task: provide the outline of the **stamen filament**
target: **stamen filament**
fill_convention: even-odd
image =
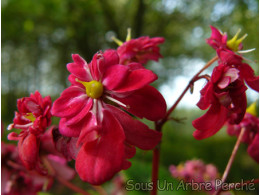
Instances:
[[[128,28],[127,30],[127,34],[126,41],[130,41],[131,39],[131,28]]]
[[[105,97],[115,103],[117,103],[117,104],[122,106],[128,109],[131,107],[128,105],[126,105],[119,101],[111,97],[106,95]]]
[[[120,46],[124,43],[122,41],[113,36],[114,37],[111,37],[112,40],[117,44],[119,45],[117,46]]]

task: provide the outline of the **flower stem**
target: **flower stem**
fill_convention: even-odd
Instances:
[[[241,130],[241,131],[234,147],[232,153],[230,157],[227,165],[223,174],[221,181],[223,183],[225,182],[230,170],[236,155],[240,144],[243,137],[244,133],[246,129],[243,127]],[[221,188],[215,192],[214,195],[218,195],[222,190]]]
[[[168,120],[170,115],[175,109],[186,93],[190,88],[191,87],[193,86],[194,82],[198,80],[201,77],[199,77],[202,72],[213,64],[218,58],[218,56],[216,56],[213,58],[206,64],[205,65],[197,74],[195,74],[189,82],[185,89],[184,90],[176,101],[172,106],[167,112],[164,118],[160,121],[158,121],[157,125],[162,127],[164,123]]]
[[[153,187],[151,193],[151,195],[156,195],[157,193],[157,187],[158,189],[157,184],[158,180],[159,166],[160,150],[160,145],[159,143],[153,151],[153,158],[152,173],[152,179]]]
[[[168,111],[162,120],[158,121],[155,122],[155,129],[160,132],[162,131],[162,127],[164,123],[168,120],[170,115],[177,106],[178,104],[189,89],[194,83],[196,81],[200,78],[199,75],[206,69],[215,62],[218,58],[216,55],[215,57],[210,60],[195,76],[191,79],[189,83],[184,90],[177,100],[173,105]],[[158,177],[159,167],[160,149],[160,142],[153,151],[153,159],[152,172],[152,176],[153,188],[151,192],[151,195],[157,195],[157,187]]]

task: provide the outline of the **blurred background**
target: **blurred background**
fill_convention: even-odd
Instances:
[[[118,47],[111,39],[112,35],[125,41],[128,26],[132,29],[132,38],[146,35],[152,37],[159,36],[165,38],[165,43],[159,47],[164,58],[158,62],[151,62],[146,66],[160,76],[153,86],[158,88],[166,99],[168,106],[172,105],[188,82],[191,77],[208,61],[215,56],[215,51],[205,43],[205,39],[211,36],[210,24],[228,33],[230,39],[241,27],[241,36],[247,33],[248,37],[243,41],[245,49],[257,48],[256,50],[245,55],[258,76],[259,32],[259,4],[258,0],[145,0],[37,0],[6,0],[1,1],[2,9],[1,92],[1,119],[5,129],[12,121],[16,107],[16,99],[30,94],[36,90],[40,91],[44,96],[50,95],[54,101],[64,89],[69,86],[67,79],[69,73],[66,68],[66,64],[72,61],[71,54],[78,53],[89,63],[96,51]],[[207,163],[214,163],[222,174],[237,138],[227,136],[225,127],[217,135],[202,141],[197,141],[191,136],[194,129],[190,122],[204,113],[197,108],[196,104],[199,99],[199,91],[206,81],[200,81],[195,84],[194,94],[187,94],[172,117],[183,118],[182,123],[171,121],[167,123],[163,129],[163,136],[161,156],[160,179],[165,179],[170,182],[178,182],[171,177],[168,168],[170,164],[176,165],[190,159],[201,159]],[[242,179],[248,180],[254,178],[258,178],[258,164],[253,161],[246,152],[247,146],[242,144],[228,178],[228,182],[238,182]],[[152,152],[138,151],[136,156],[131,160],[133,166],[126,171],[122,172],[123,178],[146,182],[150,180]],[[62,188],[58,184],[49,193],[54,194],[72,194],[69,190]],[[258,100],[258,94],[248,88],[248,103]],[[159,194],[185,194],[198,193],[185,191],[166,192],[160,191]],[[256,190],[248,192],[236,192],[236,194],[258,194],[258,184]],[[127,194],[148,194],[145,190],[128,192]],[[113,182],[108,182],[104,186],[109,192],[113,187]],[[77,178],[73,181],[82,187],[86,185]],[[2,137],[6,142],[6,131]],[[154,125],[148,121],[144,121],[149,125]],[[210,69],[204,73],[210,73]]]

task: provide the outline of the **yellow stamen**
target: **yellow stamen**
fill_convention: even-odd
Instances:
[[[124,43],[122,41],[113,36],[114,37],[111,37],[112,40],[117,44],[119,45],[117,46],[120,46]]]
[[[103,86],[101,82],[95,80],[88,82],[80,81],[80,80],[76,78],[75,80],[80,83],[84,85],[86,89],[86,93],[88,96],[89,97],[93,99],[97,99],[101,97],[103,93]]]
[[[24,117],[28,119],[32,122],[34,122],[36,120],[35,116],[31,113],[26,113],[26,115]]]
[[[127,30],[127,34],[126,41],[130,41],[131,39],[131,28],[128,28]]]
[[[234,51],[238,51],[238,48],[240,44],[247,36],[247,34],[246,34],[242,37],[239,39],[238,38],[239,34],[241,30],[242,29],[239,29],[233,38],[228,41],[227,40],[227,45],[230,49]]]
[[[247,113],[249,113],[254,116],[257,116],[256,102],[255,102],[251,104],[246,110]]]

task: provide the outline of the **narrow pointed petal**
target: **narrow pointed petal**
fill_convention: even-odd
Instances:
[[[115,98],[117,99],[130,107],[127,111],[138,117],[142,118],[144,117],[150,120],[155,121],[156,121],[164,117],[166,113],[166,103],[163,97],[154,87],[150,86],[145,86],[145,87],[124,98]]]
[[[111,179],[118,171],[122,170],[124,161],[124,139],[125,139],[122,127],[118,122],[109,112],[105,110],[104,113],[104,117],[105,119],[102,124],[103,128],[99,138],[94,141],[85,143],[81,148],[78,154],[76,161],[76,169],[81,179],[93,185],[99,185]]]
[[[159,132],[149,129],[148,126],[141,122],[132,118],[130,115],[117,108],[113,106],[107,105],[108,108],[111,112],[115,116],[122,126],[123,127],[126,138],[126,142],[139,148],[144,150],[148,150],[152,149],[160,142],[162,134]]]

